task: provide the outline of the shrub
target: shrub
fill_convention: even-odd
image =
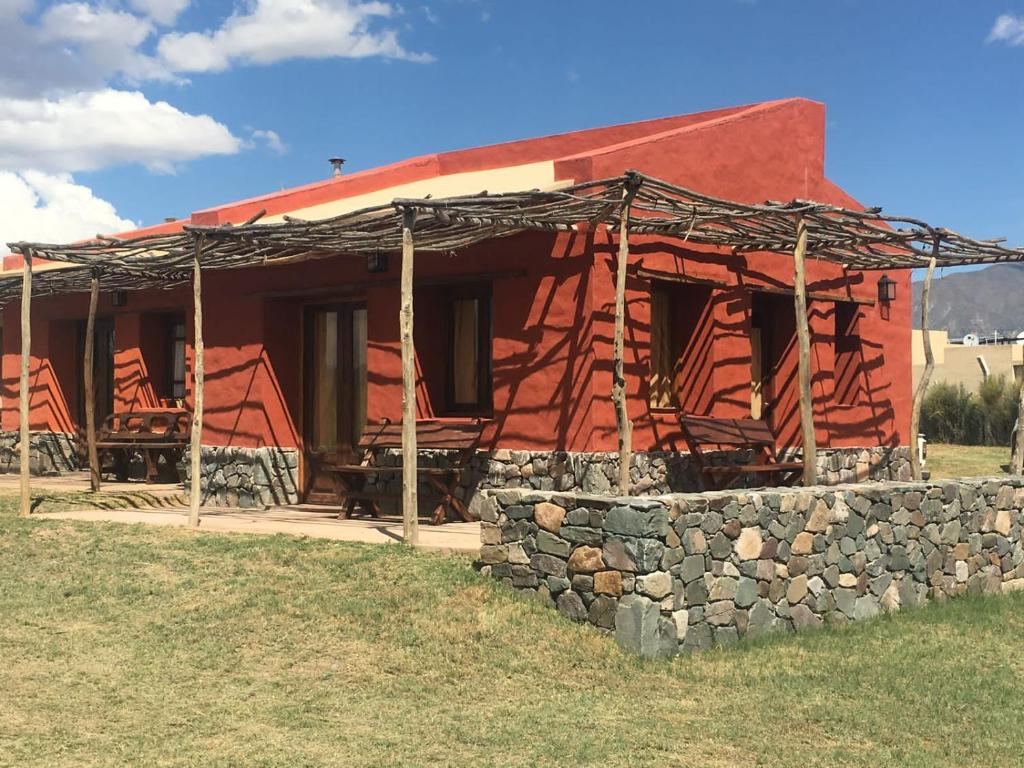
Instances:
[[[940,382],[930,387],[922,404],[921,426],[930,441],[935,442],[970,445],[1008,445],[1017,418],[1018,400],[1016,386],[1002,375],[989,378],[979,385],[977,392],[969,393],[963,385]]]

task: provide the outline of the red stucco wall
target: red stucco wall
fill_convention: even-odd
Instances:
[[[603,228],[556,235],[529,233],[485,243],[455,255],[417,253],[416,272],[419,281],[490,280],[493,286],[493,413],[484,436],[487,446],[585,451],[615,449],[615,418],[609,397],[616,241]],[[342,257],[291,265],[205,273],[204,296],[207,380],[205,444],[298,447],[302,430],[303,309],[306,305],[359,298],[368,308],[369,419],[400,417],[401,378],[398,348],[398,258],[387,275],[369,275],[361,258]],[[605,138],[621,143],[595,148],[593,138],[552,138],[551,145],[584,152],[556,162],[557,176],[578,181],[615,175],[630,167],[707,193],[747,201],[811,197],[853,206],[855,202],[823,176],[824,108],[810,101],[788,101],[716,114],[699,121],[681,119],[657,124],[660,134],[636,136],[634,131],[609,132]],[[708,386],[687,399],[688,407],[720,415],[747,416],[750,408],[750,285],[782,287],[792,285],[792,259],[778,254],[731,255],[640,237],[632,239],[632,274],[628,284],[626,373],[637,449],[684,449],[672,411],[652,412],[649,406],[649,282],[637,276],[638,268],[716,281],[711,310],[699,333],[708,356],[699,366]],[[815,413],[821,446],[907,444],[910,407],[910,276],[893,272],[899,296],[891,307],[860,305],[864,360],[861,402],[838,406],[833,395],[833,302],[811,301]],[[32,429],[72,431],[77,382],[73,322],[86,314],[86,296],[46,297],[33,303]],[[104,295],[99,313],[115,317],[117,408],[153,406],[158,395],[152,384],[165,376],[151,315],[177,309],[192,318],[188,287],[167,291],[132,292],[125,308],[112,308]],[[443,324],[426,285],[417,292],[416,337],[421,374],[419,413],[424,417],[435,415]],[[809,290],[871,298],[876,294],[877,273],[844,273],[837,265],[808,262]],[[5,308],[5,345],[2,368],[3,429],[17,429],[18,305]],[[782,362],[783,376],[791,384],[778,403],[776,431],[786,445],[799,441],[793,348]],[[471,160],[460,155],[446,159],[460,169]],[[494,160],[508,161],[508,144]]]

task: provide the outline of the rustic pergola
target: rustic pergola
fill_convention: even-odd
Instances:
[[[790,254],[794,262],[794,299],[799,357],[799,393],[805,485],[816,479],[816,450],[811,397],[810,344],[805,266],[808,255],[854,270],[927,269],[921,309],[926,368],[913,397],[911,444],[915,477],[921,478],[917,442],[921,403],[934,366],[928,327],[929,292],[935,267],[1024,261],[1024,249],[1006,247],[1001,240],[976,240],[913,218],[883,214],[880,208],[857,210],[806,200],[749,204],[711,197],[630,170],[621,176],[568,186],[563,189],[442,198],[406,199],[313,222],[286,216],[282,223],[259,223],[262,212],[240,226],[186,226],[182,232],[125,239],[102,237],[76,244],[10,243],[10,249],[25,256],[21,286],[16,279],[0,283],[0,305],[21,296],[22,345],[20,397],[22,515],[30,512],[29,467],[28,373],[30,356],[30,308],[32,296],[89,291],[90,300],[85,349],[86,430],[92,487],[99,488],[92,374],[93,328],[100,285],[109,290],[168,288],[192,281],[195,319],[194,413],[191,440],[190,523],[199,525],[200,463],[203,405],[202,271],[290,263],[335,256],[393,252],[402,254],[400,332],[403,381],[403,522],[406,541],[416,543],[417,519],[413,281],[415,248],[430,252],[452,252],[483,241],[527,231],[570,232],[582,225],[603,225],[618,236],[613,356],[612,397],[616,412],[620,464],[619,491],[628,492],[633,426],[627,410],[624,370],[625,291],[630,234],[662,237],[737,253],[770,252]],[[34,257],[62,264],[33,274]],[[1017,436],[1024,450],[1024,429]]]

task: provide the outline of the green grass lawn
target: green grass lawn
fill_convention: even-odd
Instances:
[[[930,443],[927,448],[927,466],[933,479],[945,479],[959,477],[987,476],[1005,474],[1005,467],[1010,461],[1009,447],[967,446]]]
[[[1020,697],[1024,674],[1018,650],[1024,627],[1024,595],[959,600],[838,630],[778,637],[670,662],[645,662],[621,652],[612,641],[475,574],[465,558],[411,552],[406,549],[278,537],[202,534],[171,528],[16,519],[13,497],[0,499],[0,765],[11,766],[478,766],[851,766],[1020,765]],[[50,498],[52,505],[89,502],[83,498]]]

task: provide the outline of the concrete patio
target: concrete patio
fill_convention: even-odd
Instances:
[[[200,532],[228,532],[271,535],[280,534],[376,544],[398,543],[402,541],[402,520],[396,516],[339,520],[337,507],[299,504],[260,509],[205,507],[201,510]],[[187,500],[180,484],[149,484],[139,481],[125,483],[103,482],[102,493],[126,494],[125,506],[121,508],[102,508],[36,513],[40,518],[156,525],[186,525],[188,516]],[[456,522],[434,526],[421,519],[418,549],[432,551],[477,554],[480,544],[480,523]],[[80,472],[51,477],[32,477],[32,496],[48,492],[87,493],[89,488],[87,472]],[[18,475],[0,475],[0,493],[17,493],[19,486]],[[146,506],[133,504],[127,494],[148,496]]]

